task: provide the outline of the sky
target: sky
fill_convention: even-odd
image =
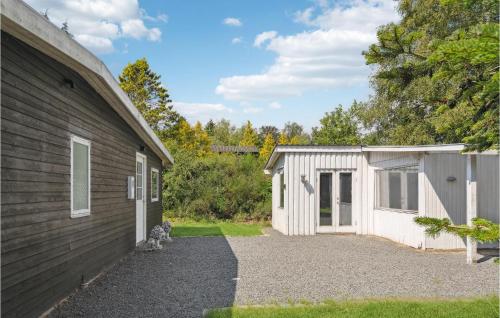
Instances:
[[[376,30],[378,26],[399,20],[393,0],[303,0],[298,1],[274,0],[254,0],[250,1],[218,0],[26,0],[28,4],[40,12],[46,12],[50,20],[60,27],[65,21],[75,39],[99,57],[116,77],[127,63],[146,57],[153,71],[161,75],[162,83],[168,90],[175,108],[191,122],[226,119],[238,126],[250,119],[254,126],[273,125],[282,128],[287,121],[299,122],[308,130],[319,125],[320,118],[340,104],[348,108],[354,100],[366,100],[371,92],[369,84],[370,67],[366,66],[361,52],[376,42]]]

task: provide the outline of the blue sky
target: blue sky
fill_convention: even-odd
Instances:
[[[256,126],[271,124],[281,128],[286,121],[298,121],[307,129],[318,125],[322,115],[339,104],[348,107],[354,99],[365,100],[369,94],[369,70],[360,53],[375,41],[376,26],[397,20],[393,0],[359,0],[331,1],[327,0],[279,1],[179,0],[149,1],[124,0],[27,0],[29,4],[39,11],[48,10],[48,16],[57,26],[67,21],[71,32],[77,40],[101,58],[116,77],[127,63],[143,57],[147,58],[153,70],[161,75],[174,103],[174,107],[190,121],[226,118],[237,126],[250,119]]]

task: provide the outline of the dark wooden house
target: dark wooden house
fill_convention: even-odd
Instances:
[[[1,305],[2,317],[35,317],[45,312],[81,285],[90,280],[133,250],[138,243],[145,240],[152,226],[161,223],[162,212],[161,179],[162,170],[173,163],[172,157],[119,86],[115,79],[100,60],[30,7],[18,0],[2,0],[1,5]]]

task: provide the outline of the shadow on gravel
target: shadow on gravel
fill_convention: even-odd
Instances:
[[[238,271],[238,262],[230,246],[224,236],[213,237],[174,238],[172,242],[165,243],[162,250],[154,252],[142,252],[138,251],[113,268],[89,287],[79,291],[60,307],[53,311],[49,317],[202,317],[204,309],[233,306],[235,295]]]

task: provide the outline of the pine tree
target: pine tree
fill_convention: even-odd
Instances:
[[[257,133],[255,131],[250,121],[247,121],[247,122],[243,128],[243,136],[239,144],[241,146],[256,146],[258,139]]]
[[[141,113],[147,122],[159,136],[162,139],[175,138],[180,127],[182,117],[174,110],[167,90],[161,83],[161,76],[152,71],[146,59],[142,58],[133,63],[129,63],[123,70],[119,78],[119,82],[122,89],[126,92],[133,103]]]
[[[273,150],[274,150],[275,144],[276,144],[272,134],[270,133],[268,133],[265,138],[264,141],[262,148],[261,148],[259,153],[261,158],[262,158],[265,160],[267,160],[270,156]]]

